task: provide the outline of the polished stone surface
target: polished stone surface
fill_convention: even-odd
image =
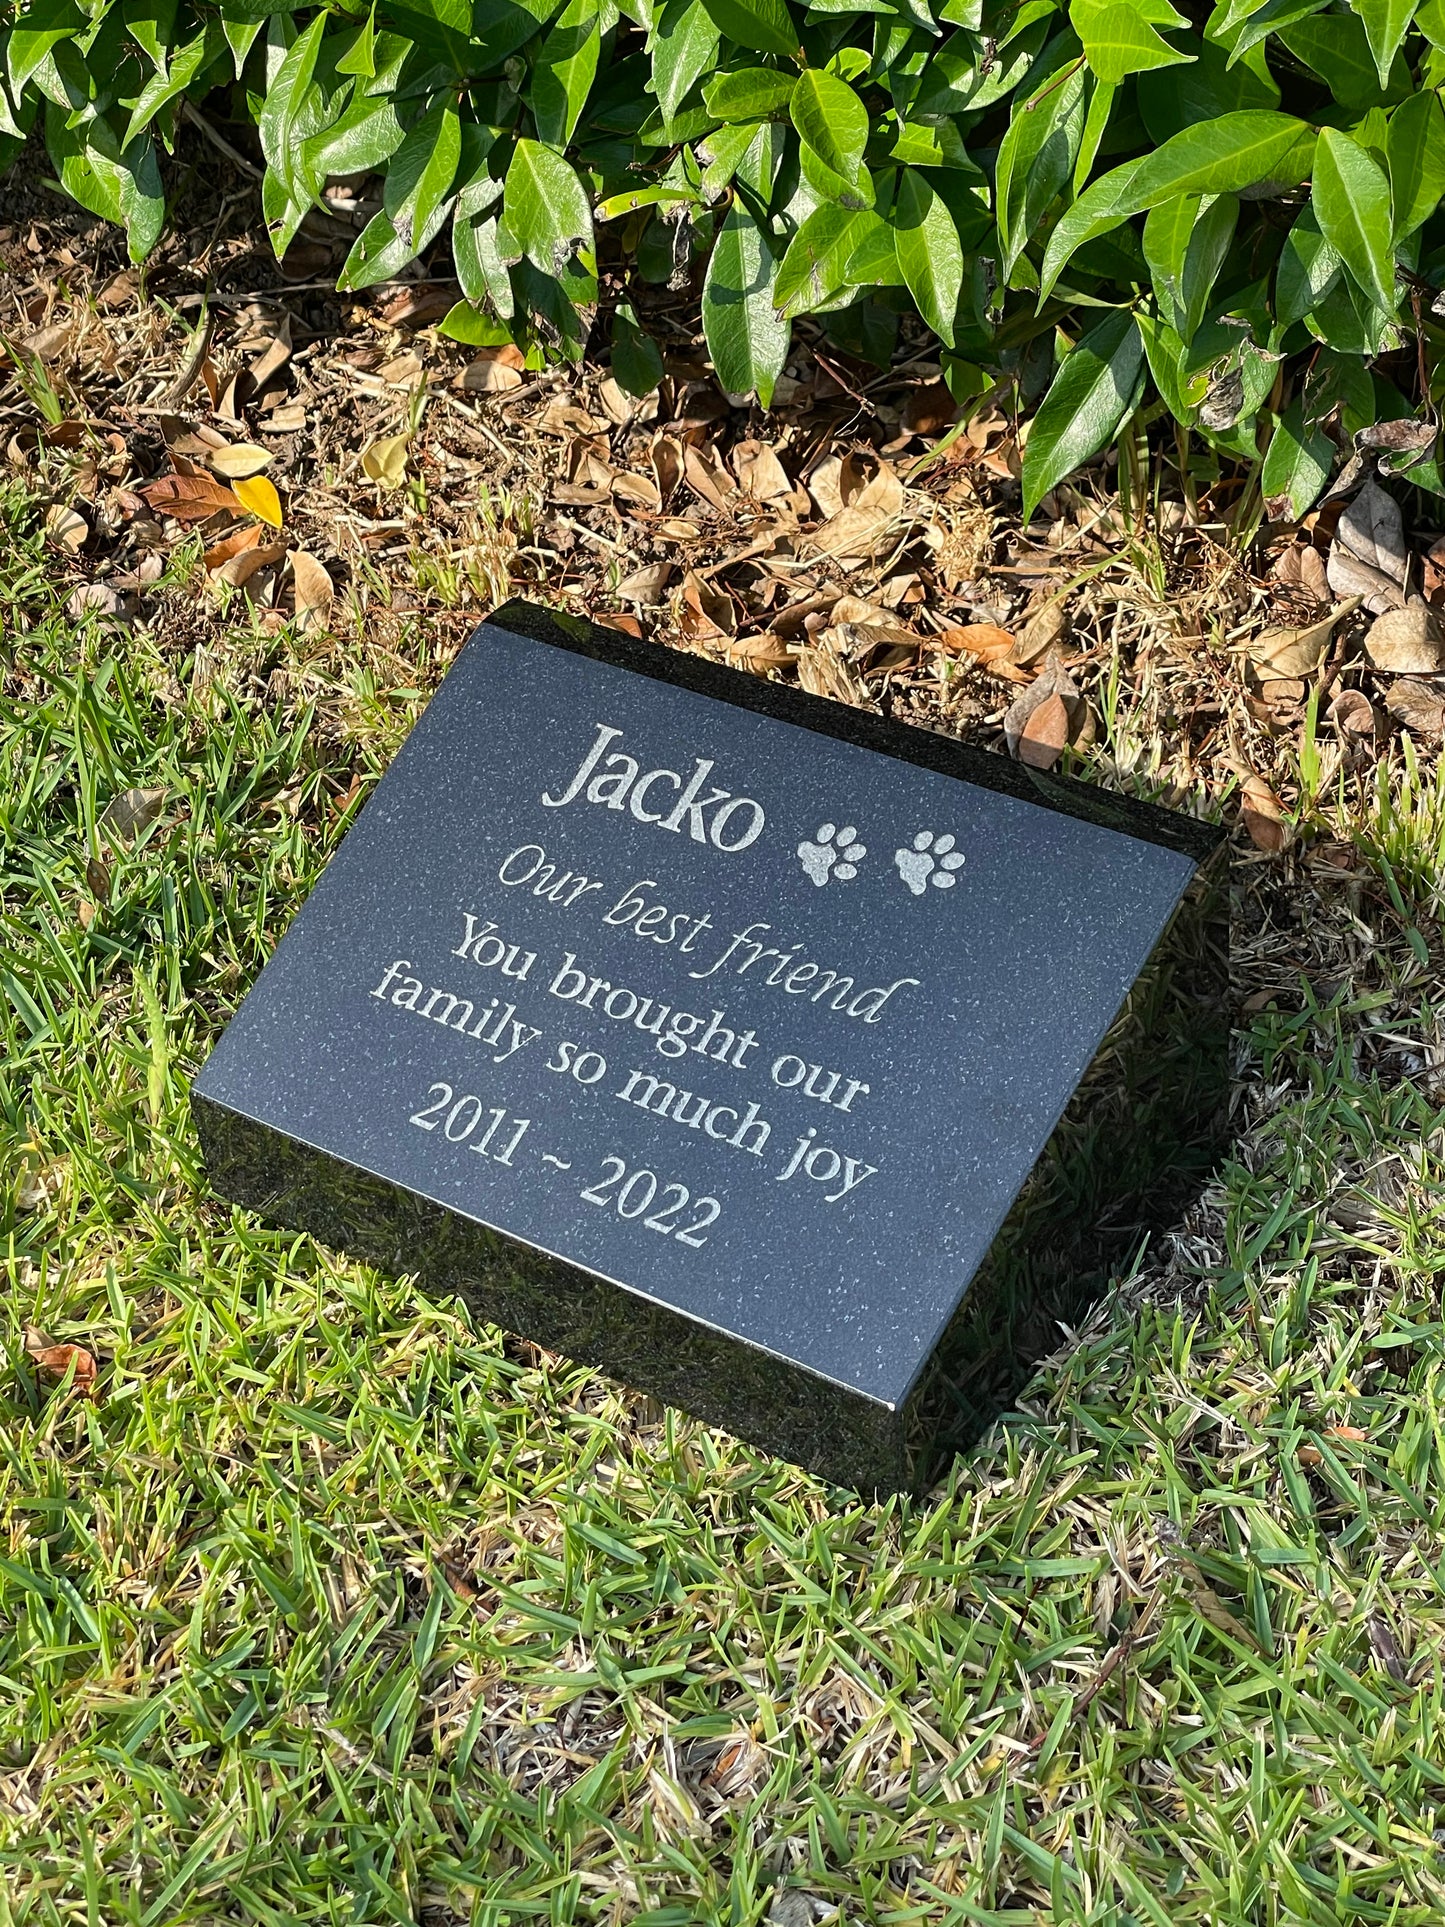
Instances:
[[[194,1111],[216,1188],[282,1221],[471,1297],[485,1314],[847,1482],[905,1485],[938,1426],[924,1392],[945,1331],[973,1359],[1007,1326],[1012,1347],[1054,1294],[1036,1262],[1043,1248],[1066,1254],[1112,1219],[1126,1236],[1178,1172],[1207,1164],[1222,1071],[1217,832],[1190,820],[718,668],[511,604],[472,637],[195,1082]],[[973,1364],[944,1371],[957,1405],[995,1410],[1008,1375]],[[1010,1305],[980,1321],[986,1280]]]

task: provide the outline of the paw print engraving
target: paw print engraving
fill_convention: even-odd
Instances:
[[[937,835],[924,829],[916,834],[911,848],[898,849],[895,854],[895,863],[904,882],[913,894],[922,896],[930,882],[937,888],[950,888],[957,882],[956,872],[965,864],[965,855],[954,848],[956,838],[948,833]]]
[[[822,887],[831,880],[847,881],[856,877],[858,864],[866,854],[866,847],[856,840],[856,829],[852,826],[837,827],[832,822],[824,822],[815,833],[815,840],[806,840],[799,845],[797,851],[805,871],[817,887]]]

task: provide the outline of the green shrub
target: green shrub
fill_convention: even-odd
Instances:
[[[396,275],[447,229],[463,300],[444,325],[467,342],[514,339],[534,356],[583,354],[599,303],[599,252],[608,276],[612,357],[618,379],[642,391],[658,379],[659,351],[638,322],[637,282],[684,284],[705,259],[701,319],[722,386],[770,403],[797,316],[812,314],[840,346],[886,363],[901,311],[913,305],[940,338],[948,382],[961,400],[1004,377],[1034,416],[1025,467],[1026,507],[1116,436],[1132,414],[1171,415],[1206,448],[1251,461],[1268,442],[1261,484],[1275,514],[1300,516],[1322,490],[1340,442],[1424,410],[1445,224],[1436,213],[1445,182],[1445,0],[1220,0],[1206,19],[1150,0],[589,0],[376,0],[365,17],[268,0],[34,0],[0,32],[0,159],[40,112],[59,181],[86,207],[124,225],[136,261],[154,246],[166,217],[161,159],[188,99],[227,121],[254,119],[266,165],[262,202],[272,244],[283,252],[330,177],[384,172],[384,203],[345,261],[340,285],[354,290]],[[1439,488],[1428,424],[1370,452]]]

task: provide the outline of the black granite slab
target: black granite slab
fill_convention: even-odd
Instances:
[[[1191,819],[515,603],[476,631],[195,1081],[192,1107],[215,1189],[274,1219],[468,1297],[484,1315],[844,1482],[887,1490],[917,1481],[941,1445],[984,1424],[1095,1277],[1197,1181],[1216,1151],[1224,1072],[1219,833]]]

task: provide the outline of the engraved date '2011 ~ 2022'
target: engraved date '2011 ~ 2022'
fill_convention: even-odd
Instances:
[[[720,1217],[722,1206],[713,1196],[694,1196],[683,1183],[663,1180],[646,1168],[629,1169],[625,1160],[615,1155],[604,1158],[601,1175],[580,1191],[581,1201],[613,1212],[626,1221],[639,1221],[646,1230],[675,1238],[678,1243],[700,1249],[707,1241],[704,1231]],[[455,1095],[452,1085],[439,1081],[429,1086],[429,1103],[410,1116],[409,1123],[428,1133],[440,1129],[447,1140],[508,1168],[515,1168],[515,1156],[531,1126],[531,1119],[511,1118],[502,1107],[486,1108],[476,1094]],[[544,1160],[563,1171],[571,1166],[544,1154]]]

